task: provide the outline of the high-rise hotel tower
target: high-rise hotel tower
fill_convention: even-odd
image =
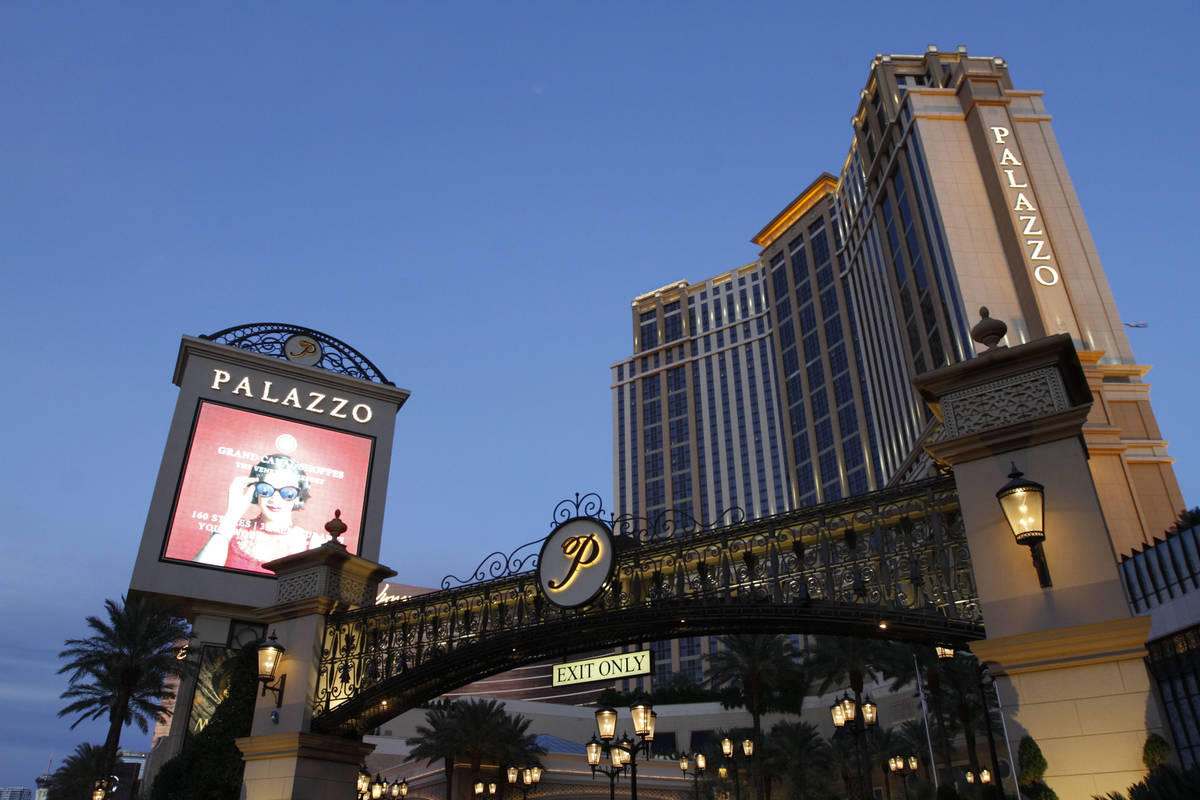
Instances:
[[[877,55],[854,116],[854,136],[839,178],[823,174],[751,239],[761,249],[757,261],[695,284],[681,280],[633,300],[633,356],[613,365],[614,471],[617,511],[649,517],[675,507],[701,520],[715,520],[732,505],[758,517],[924,476],[932,467],[920,444],[936,433],[937,423],[911,387],[915,374],[974,356],[970,328],[983,305],[1008,325],[1008,345],[1065,331],[1076,343],[1096,400],[1084,434],[1115,549],[1120,554],[1151,540],[1169,526],[1184,503],[1149,402],[1148,368],[1136,364],[1039,91],[1014,89],[1004,60],[930,48],[924,55]]]

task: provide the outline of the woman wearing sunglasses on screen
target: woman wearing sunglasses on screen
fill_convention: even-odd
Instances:
[[[293,513],[301,509],[309,498],[309,480],[300,465],[287,455],[273,454],[264,457],[252,468],[248,477],[240,476],[234,479],[229,488],[227,509],[217,529],[195,557],[196,562],[237,569],[263,572],[262,563],[317,547],[331,538],[323,532],[314,532],[293,524]],[[248,520],[242,518],[254,505],[258,505],[258,515]]]

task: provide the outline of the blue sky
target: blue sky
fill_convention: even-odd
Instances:
[[[699,280],[757,258],[748,239],[820,172],[841,170],[857,98],[876,52],[921,53],[927,43],[1007,58],[1017,87],[1042,90],[1123,318],[1151,324],[1129,334],[1139,362],[1152,365],[1153,401],[1188,504],[1200,502],[1200,437],[1189,417],[1199,386],[1188,350],[1197,289],[1191,245],[1196,209],[1194,36],[1200,16],[1195,3],[897,5],[777,3],[409,3],[5,4],[0,12],[0,247],[7,374],[2,405],[7,456],[0,465],[9,563],[0,597],[10,612],[0,622],[0,785],[31,785],[53,751],[57,761],[82,741],[102,741],[104,728],[55,719],[65,681],[54,673],[63,639],[83,634],[83,618],[126,589],[176,395],[171,379],[179,337],[257,321],[288,321],[325,331],[359,348],[413,396],[398,418],[381,559],[409,583],[428,584],[472,568],[482,555],[545,535],[554,503],[577,491],[612,496],[609,364],[629,354],[631,297],[680,278]],[[143,749],[149,740],[130,728],[124,746]]]

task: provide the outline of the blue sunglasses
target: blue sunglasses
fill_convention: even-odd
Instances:
[[[258,497],[263,498],[268,498],[278,492],[281,498],[288,501],[296,499],[300,492],[297,487],[291,486],[277,488],[268,483],[260,481],[255,484],[255,492]]]

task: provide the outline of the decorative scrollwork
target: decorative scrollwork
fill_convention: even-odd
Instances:
[[[813,630],[878,632],[878,621],[888,619],[890,635],[925,641],[964,642],[984,635],[964,526],[952,480],[939,478],[748,522],[736,508],[712,526],[677,513],[648,520],[624,516],[610,520],[619,545],[612,581],[589,607],[566,610],[544,601],[533,570],[541,540],[487,556],[466,580],[448,575],[439,591],[331,616],[326,628],[314,708],[314,729],[360,732],[370,728],[402,705],[521,663],[564,653],[584,645],[591,649],[657,637],[749,628],[795,632],[808,624]],[[576,514],[598,516],[604,512],[598,495],[577,495],[554,509],[556,523]]]
[[[498,579],[525,572],[531,572],[537,568],[538,558],[543,540],[539,539],[521,545],[508,554],[498,551],[492,553],[485,557],[466,579],[450,574],[446,575],[440,582],[441,589],[448,589],[458,586],[466,586],[489,580]]]
[[[592,517],[603,520],[605,514],[602,498],[596,492],[582,494],[576,493],[574,499],[564,499],[555,506],[553,513],[550,527],[555,527],[560,524],[575,517]]]
[[[314,366],[351,377],[383,384],[394,386],[371,361],[353,347],[330,335],[304,327],[285,323],[252,323],[224,329],[201,337],[205,339],[261,354],[287,360],[288,356],[284,353],[284,344],[295,335],[309,337],[321,344],[321,356]]]

